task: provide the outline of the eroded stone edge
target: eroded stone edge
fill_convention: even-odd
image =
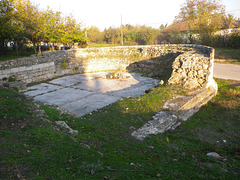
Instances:
[[[217,84],[213,79],[212,84],[213,85],[207,88],[201,89],[198,94],[193,95],[193,98],[188,101],[184,104],[176,111],[162,111],[158,112],[154,117],[153,115],[153,120],[149,121],[142,127],[137,130],[132,132],[132,136],[139,140],[143,140],[149,135],[155,135],[161,133],[163,133],[168,130],[173,130],[177,127],[184,121],[188,119],[197,112],[199,111],[200,107],[204,105],[209,101],[216,95],[218,90]]]

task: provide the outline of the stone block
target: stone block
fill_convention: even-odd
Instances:
[[[22,82],[5,82],[7,83],[3,83],[3,86],[8,88],[11,89],[17,88],[19,91],[20,92],[22,92],[26,90],[26,84]]]
[[[6,70],[2,70],[2,74],[4,75],[8,75],[11,74],[11,70],[9,69],[4,69]]]
[[[47,63],[42,63],[44,64],[38,64],[38,68],[40,69],[46,67],[45,64]]]
[[[34,70],[41,68],[40,67],[40,65],[38,63],[37,65],[33,65],[32,68]]]
[[[32,71],[33,70],[33,66],[26,66],[25,69],[27,71]]]
[[[20,66],[22,67],[18,67],[18,72],[21,72],[26,70],[26,67],[24,66]]]
[[[18,72],[18,68],[11,68],[10,70],[11,74],[17,73]]]
[[[26,82],[28,84],[33,82],[35,82],[31,80],[33,79],[27,79],[23,81]]]

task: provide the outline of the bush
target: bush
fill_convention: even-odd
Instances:
[[[229,33],[228,42],[228,47],[233,48],[240,48],[240,32],[235,32],[230,34]]]
[[[225,47],[224,38],[224,37],[220,35],[216,35],[215,37],[214,35],[214,42],[213,46],[215,47],[222,48],[220,47]]]

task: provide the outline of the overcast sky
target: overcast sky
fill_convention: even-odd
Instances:
[[[48,6],[55,11],[59,11],[66,15],[72,14],[76,19],[84,25],[84,27],[96,26],[100,28],[100,30],[104,30],[104,28],[108,28],[111,26],[115,27],[119,27],[121,23],[121,13],[122,15],[122,20],[123,24],[140,25],[153,26],[151,27],[158,28],[162,24],[166,24],[170,25],[178,14],[180,10],[181,5],[187,1],[185,0],[31,0],[35,5],[39,5],[40,8],[44,9]],[[226,11],[236,17],[240,17],[240,0],[222,0],[222,4],[226,6]]]

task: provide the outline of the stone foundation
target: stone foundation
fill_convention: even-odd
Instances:
[[[20,81],[27,83],[39,82],[61,76],[72,74],[89,72],[110,71],[137,71],[142,72],[151,77],[159,77],[167,79],[169,84],[180,84],[184,87],[190,89],[198,87],[209,87],[210,85],[214,85],[213,76],[213,71],[214,49],[206,46],[190,45],[153,45],[149,46],[126,46],[116,47],[94,48],[79,49],[75,50],[60,51],[44,52],[42,56],[36,56],[0,62],[0,82],[11,78]]]

